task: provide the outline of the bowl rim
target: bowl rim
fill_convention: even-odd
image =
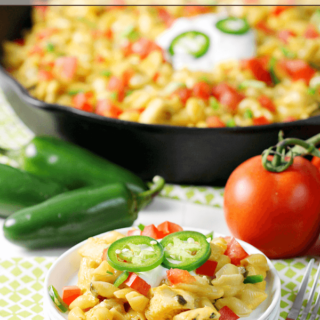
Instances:
[[[267,131],[271,129],[276,129],[280,130],[289,127],[300,125],[309,125],[309,122],[318,121],[320,124],[320,115],[313,116],[306,119],[297,120],[289,122],[282,122],[256,126],[234,127],[210,128],[189,127],[157,124],[147,124],[136,122],[117,119],[105,117],[97,114],[88,112],[78,109],[58,104],[51,103],[47,103],[31,96],[27,89],[20,84],[1,64],[0,66],[0,74],[13,89],[23,101],[35,108],[50,111],[59,112],[82,118],[84,117],[91,121],[97,122],[102,124],[106,123],[121,124],[127,126],[135,127],[143,129],[152,129],[156,131],[163,130],[171,131],[175,132],[192,133],[192,134],[206,131],[207,132],[231,133],[238,132],[258,132]]]
[[[49,279],[51,274],[56,267],[60,262],[62,260],[74,252],[79,250],[79,248],[85,244],[87,240],[87,238],[69,249],[58,258],[52,265],[48,271],[45,278],[43,292],[44,301],[43,302],[46,307],[51,309],[44,312],[53,313],[54,320],[65,320],[65,319],[53,304],[47,289],[49,285]],[[270,269],[269,272],[273,273],[274,279],[275,292],[271,303],[265,311],[257,320],[268,320],[270,315],[274,310],[275,308],[280,307],[281,295],[281,283],[280,278],[274,266],[268,257],[267,257],[259,250],[250,244],[244,241],[240,240],[236,238],[239,243],[250,249],[262,254],[266,257]],[[184,230],[189,230],[196,231],[200,232],[204,234],[210,232],[210,230],[203,229],[201,228],[183,227]],[[116,229],[113,231],[117,231],[121,233],[125,233],[133,227],[127,227],[125,228]],[[112,230],[93,236],[94,237],[101,237],[108,233],[112,231]],[[214,231],[214,236],[224,236],[224,235]]]

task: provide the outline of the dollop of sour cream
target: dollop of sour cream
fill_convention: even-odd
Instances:
[[[161,281],[167,278],[167,276],[166,271],[169,269],[162,267],[160,264],[159,266],[149,271],[137,273],[139,277],[143,279],[145,281],[152,287],[156,287],[160,285]]]
[[[221,20],[228,17],[224,14],[211,14],[211,13],[189,18],[180,18],[175,21],[170,28],[165,31],[156,39],[156,43],[165,50],[166,58],[171,63],[176,71],[185,68],[194,71],[201,71],[210,72],[218,64],[225,61],[247,59],[254,57],[256,54],[256,42],[254,30],[250,29],[245,33],[240,35],[229,34],[221,31],[216,27],[216,23]],[[192,52],[196,51],[196,47],[203,45],[204,38],[195,36],[193,39],[187,38],[180,40],[173,55],[169,53],[172,42],[180,35],[184,33],[193,31],[200,32],[206,35],[209,39],[209,47],[204,55],[195,58]],[[234,21],[229,24],[230,28],[234,27],[235,29],[239,27],[239,21]]]

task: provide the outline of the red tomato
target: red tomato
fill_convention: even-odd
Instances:
[[[193,5],[183,6],[184,10],[184,16],[190,17],[191,16],[199,15],[200,14],[204,14],[210,12],[210,7],[204,6],[191,6]]]
[[[126,86],[125,81],[129,81],[128,75],[127,73],[124,77],[124,79],[121,79],[115,76],[111,76],[107,88],[108,90],[113,91],[117,93],[117,100],[120,102],[122,102],[125,96],[125,90]]]
[[[107,254],[108,248],[105,248],[102,253],[101,258],[102,261],[107,261]]]
[[[131,272],[128,278],[124,283],[131,288],[137,291],[143,295],[147,295],[147,294],[151,287],[150,285],[136,274]]]
[[[192,276],[188,271],[179,269],[171,269],[166,271],[168,280],[169,280],[172,285],[174,285],[180,283],[185,283],[189,284],[196,281],[195,277]]]
[[[270,28],[268,26],[265,21],[260,21],[255,27],[259,30],[263,31],[265,33],[270,35],[274,34],[274,30],[273,30]]]
[[[320,158],[314,156],[311,161],[312,164],[320,170]]]
[[[151,237],[155,239],[159,239],[161,238],[161,234],[157,228],[157,227],[154,226],[154,224],[150,224],[152,225],[145,226],[145,227],[141,234],[147,236]]]
[[[212,89],[212,86],[208,84],[208,83],[204,81],[197,82],[194,86],[192,90],[195,97],[206,100],[210,97]]]
[[[292,166],[283,172],[279,173],[270,172],[264,169],[261,162],[261,156],[256,156],[244,162],[233,171],[226,184],[224,198],[224,209],[226,221],[230,230],[234,236],[253,245],[265,253],[268,257],[273,259],[299,256],[315,242],[319,234],[320,224],[320,173],[314,165],[302,157],[296,157]]]
[[[292,116],[290,116],[286,117],[283,121],[284,122],[290,122],[298,120],[298,119]]]
[[[293,37],[297,35],[293,32],[289,30],[281,30],[278,34],[278,38],[285,43],[288,43],[288,39],[289,37]]]
[[[273,83],[271,76],[265,65],[265,61],[260,59],[261,58],[253,58],[246,61],[246,62],[248,69],[250,69],[252,73],[257,80],[265,82],[268,85],[272,85]]]
[[[156,7],[158,11],[158,15],[161,20],[165,23],[167,27],[170,27],[174,21],[175,20],[173,16],[165,9],[160,7]]]
[[[58,29],[56,28],[46,28],[48,29],[41,30],[41,31],[37,33],[37,37],[40,41],[41,40],[45,39],[49,37],[58,31]]]
[[[273,102],[269,97],[265,95],[261,95],[258,99],[258,101],[262,107],[270,111],[271,112],[276,112],[276,107]]]
[[[303,60],[295,59],[286,59],[288,60],[284,60],[279,63],[280,68],[282,68],[286,71],[293,81],[302,80],[306,82],[306,84],[309,84],[310,79],[314,76],[315,72],[315,70],[309,66],[310,65]]]
[[[204,264],[195,270],[196,273],[198,274],[207,276],[212,277],[214,276],[216,268],[218,264],[216,261],[207,260]]]
[[[127,236],[140,235],[141,235],[141,230],[137,229],[132,229],[127,232]]]
[[[213,128],[222,127],[226,127],[226,124],[217,116],[211,116],[206,119],[206,124],[207,122],[208,127]]]
[[[62,300],[68,305],[70,305],[75,299],[81,295],[82,295],[81,289],[79,287],[75,286],[65,286],[67,287],[63,287]]]
[[[236,320],[240,318],[240,317],[237,316],[229,307],[225,306],[219,310],[220,316],[219,320]]]
[[[63,78],[67,80],[71,80],[74,76],[76,72],[77,66],[77,58],[75,57],[70,57],[62,57],[58,58],[55,62],[55,66],[57,70],[57,73]]]
[[[121,108],[120,108],[111,101],[107,99],[102,99],[104,100],[99,100],[97,103],[95,113],[100,115],[112,118],[118,118],[119,115],[123,112]]]
[[[272,12],[273,15],[278,16],[288,9],[293,7],[291,6],[275,6]]]
[[[189,89],[185,87],[182,87],[177,89],[171,94],[174,95],[178,95],[178,98],[179,96],[181,102],[185,105],[187,101],[191,96],[192,95],[192,91]]]
[[[319,33],[315,27],[314,25],[310,24],[307,28],[304,34],[304,37],[308,39],[314,39],[319,37]]]
[[[162,238],[172,233],[176,232],[183,231],[183,228],[177,224],[167,221],[164,222],[157,226],[157,228],[160,234],[161,239]]]
[[[146,58],[151,52],[155,50],[159,50],[162,51],[162,49],[154,42],[150,40],[145,38],[142,38],[132,44],[131,49],[131,53],[138,54],[142,60],[143,59]]]
[[[240,264],[240,261],[248,257],[248,254],[242,247],[235,238],[230,238],[232,239],[228,242],[227,249],[224,254],[225,255],[226,255],[231,259],[231,263],[237,266],[241,265]]]
[[[44,70],[39,70],[38,75],[40,81],[49,81],[53,79],[54,78],[52,72]]]
[[[126,87],[129,85],[130,80],[134,74],[134,71],[130,69],[127,69],[127,70],[123,72],[122,77],[123,86]]]
[[[253,124],[256,125],[266,125],[271,123],[266,117],[262,116],[258,117],[251,119],[253,120]]]
[[[92,98],[92,93],[90,92],[85,92],[87,93],[81,92],[75,95],[72,100],[75,107],[76,108],[85,111],[89,112],[93,112],[93,106],[90,102],[89,99]]]
[[[30,56],[31,55],[37,54],[41,56],[45,53],[44,52],[43,48],[38,45],[34,45],[29,52]]]
[[[232,87],[225,83],[221,83],[214,87],[213,86],[212,94],[217,98],[220,103],[226,106],[231,110],[229,111],[236,111],[237,108],[239,103],[244,99],[244,95],[243,95],[239,93]]]

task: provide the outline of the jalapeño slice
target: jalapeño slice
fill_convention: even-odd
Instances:
[[[68,306],[62,299],[57,291],[54,286],[50,285],[48,288],[48,292],[51,299],[55,305],[59,310],[60,311],[64,313],[68,311]]]
[[[190,231],[182,231],[180,232],[176,232],[165,237],[162,239],[161,243],[164,249],[164,259],[162,265],[166,268],[176,268],[191,271],[196,269],[202,265],[207,261],[210,256],[211,252],[210,245],[207,240],[205,235],[198,232]]]
[[[216,24],[217,29],[218,29],[224,33],[236,35],[240,35],[244,34],[248,32],[250,28],[250,26],[246,20],[244,19],[233,17],[229,17],[218,21]]]
[[[117,270],[135,272],[139,272],[148,271],[155,268],[162,263],[164,256],[163,248],[161,244],[154,239],[150,237],[146,236],[137,235],[135,236],[130,236],[119,239],[112,243],[108,249],[107,254],[107,260],[110,265]]]
[[[209,37],[205,34],[201,32],[197,31],[188,31],[179,35],[173,39],[168,50],[171,56],[177,53],[188,54],[195,58],[199,58],[205,54],[208,50],[210,45],[210,41]]]

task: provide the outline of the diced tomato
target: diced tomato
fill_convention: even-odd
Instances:
[[[193,6],[187,5],[189,6],[184,6],[184,16],[190,17],[191,16],[199,15],[200,14],[204,14],[210,12],[210,7],[204,6]]]
[[[124,113],[123,112],[121,108],[120,108],[111,101],[108,99],[102,99],[97,102],[95,113],[99,115],[100,115],[112,118],[118,118],[120,114]]]
[[[81,289],[79,287],[75,286],[67,286],[62,288],[63,293],[62,291],[62,300],[68,305],[69,305],[77,298],[82,295]]]
[[[254,118],[253,119],[253,124],[256,125],[266,125],[271,123],[266,117],[262,116]]]
[[[138,54],[142,60],[143,59],[146,58],[151,52],[155,50],[160,50],[162,53],[162,49],[154,42],[148,39],[144,38],[140,38],[139,40],[132,44],[131,49],[131,53],[136,54]]]
[[[157,228],[159,232],[160,237],[162,238],[166,236],[175,232],[183,231],[183,228],[177,224],[167,221],[164,222],[157,226]]]
[[[302,80],[306,82],[308,85],[311,79],[314,75],[316,71],[306,62],[304,60],[296,59],[286,59],[288,60],[283,60],[278,63],[279,67],[283,69],[288,74],[290,78],[294,81]]]
[[[132,229],[127,232],[127,236],[140,235],[141,235],[141,230],[137,229]]]
[[[207,276],[212,277],[214,276],[216,268],[218,264],[216,261],[207,260],[203,265],[198,268],[197,268],[195,272],[198,274]]]
[[[47,38],[49,37],[53,34],[59,30],[56,28],[46,28],[48,29],[41,30],[41,31],[37,33],[37,36],[38,40],[42,40]]]
[[[290,122],[298,120],[297,118],[292,116],[290,116],[286,117],[283,121],[284,122]]]
[[[296,35],[297,34],[289,30],[280,30],[278,34],[278,38],[285,43],[288,43],[288,38],[291,37],[295,37]]]
[[[47,5],[36,5],[34,6],[33,6],[41,18],[43,19],[45,18],[48,7]]]
[[[89,99],[92,98],[92,93],[88,92],[84,93],[85,92],[79,92],[74,96],[72,100],[75,107],[76,108],[85,111],[89,112],[93,112],[93,106],[90,102]]]
[[[109,27],[109,29],[105,31],[103,35],[105,36],[103,37],[107,37],[106,38],[111,40],[112,38],[113,40],[113,32]]]
[[[201,82],[196,83],[193,88],[192,91],[194,96],[198,98],[206,100],[209,99],[210,95],[211,95],[212,87],[208,83],[204,81],[199,81]]]
[[[177,89],[171,94],[174,95],[178,95],[179,98],[183,105],[185,105],[187,101],[192,95],[192,91],[186,87],[181,87]]]
[[[304,34],[304,37],[308,39],[311,39],[318,38],[320,34],[319,33],[315,27],[314,25],[310,24],[307,28]]]
[[[14,42],[15,43],[21,46],[23,46],[25,44],[25,40],[21,38],[22,39],[15,39]]]
[[[255,27],[257,27],[255,28],[262,31],[266,34],[267,34],[271,35],[274,34],[274,30],[273,30],[270,28],[268,26],[265,21],[264,22],[263,20],[258,23],[257,23]]]
[[[157,81],[160,75],[159,71],[158,73],[157,71],[152,78],[152,81],[155,82]]]
[[[121,79],[115,76],[112,76],[109,81],[107,88],[108,90],[113,91],[117,93],[117,98],[119,102],[122,102],[125,96],[125,87],[126,87],[123,79]]]
[[[174,21],[175,20],[173,16],[165,9],[160,7],[157,7],[158,13],[159,18],[164,22],[167,27],[170,27]]]
[[[122,78],[123,84],[126,88],[129,84],[130,80],[134,74],[134,71],[130,69],[128,69],[122,74]]]
[[[276,112],[276,107],[272,100],[267,96],[265,95],[261,95],[258,99],[258,101],[262,107],[270,111],[271,112]]]
[[[219,320],[236,320],[240,318],[240,317],[237,316],[229,307],[225,306],[219,310],[220,316]]]
[[[55,62],[55,66],[57,69],[57,73],[61,75],[61,77],[67,80],[71,80],[74,76],[76,72],[77,66],[77,58],[75,57],[70,56],[68,57],[62,57],[58,58]]]
[[[124,283],[131,288],[137,291],[143,295],[147,295],[147,294],[151,287],[150,285],[136,274],[131,272],[128,278]]]
[[[43,48],[38,45],[34,45],[29,52],[30,55],[39,54],[39,55],[43,55],[44,53],[44,52]]]
[[[246,251],[245,251],[235,238],[232,238],[228,244],[227,249],[224,254],[225,255],[229,256],[230,260],[231,258],[231,263],[237,266],[241,265],[240,264],[240,261],[244,259],[249,256],[248,255]]]
[[[206,122],[209,128],[215,128],[222,127],[226,127],[226,124],[217,116],[211,116],[206,119]]]
[[[101,63],[105,62],[105,60],[102,56],[98,54],[95,58],[94,60],[96,61],[94,62]]]
[[[180,283],[185,283],[189,284],[196,281],[195,277],[192,276],[188,271],[179,269],[171,269],[166,271],[168,280],[169,280],[172,285],[174,285]]]
[[[39,70],[38,75],[40,81],[49,81],[53,79],[54,78],[52,72],[45,70]]]
[[[276,16],[278,16],[282,14],[282,13],[288,9],[292,8],[292,6],[275,6],[273,10],[272,9],[272,14]]]
[[[225,83],[221,83],[214,87],[213,88],[212,93],[218,100],[221,104],[227,106],[230,110],[231,111],[236,111],[237,108],[239,103],[243,100],[245,96],[244,95],[239,93],[232,87]]]
[[[229,236],[224,237],[225,241],[226,239],[227,244],[231,241],[233,237]]]
[[[248,69],[250,69],[252,73],[257,80],[265,82],[267,85],[271,85],[273,84],[271,75],[270,74],[265,65],[265,61],[264,61],[259,58],[253,58],[246,61],[246,66],[247,64]]]
[[[155,239],[160,239],[162,235],[161,234],[157,228],[154,224],[150,224],[152,225],[145,226],[145,227],[141,234],[147,236],[151,237]]]
[[[107,259],[107,254],[108,248],[105,248],[102,253],[101,259],[102,261],[106,261]]]

